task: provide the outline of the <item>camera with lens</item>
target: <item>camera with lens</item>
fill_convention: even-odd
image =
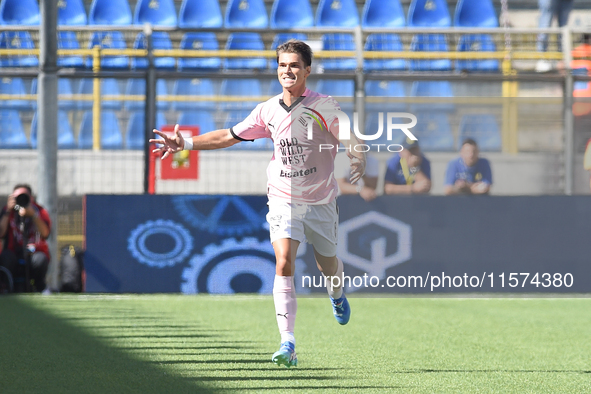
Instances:
[[[14,206],[14,210],[18,211],[21,209],[19,208],[24,208],[28,206],[30,202],[30,197],[27,193],[22,193],[16,197],[16,205]]]

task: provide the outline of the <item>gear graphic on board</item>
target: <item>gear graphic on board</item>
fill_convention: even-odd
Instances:
[[[275,271],[275,255],[272,246],[268,241],[260,242],[254,238],[246,238],[239,242],[232,237],[223,241],[221,245],[211,244],[205,247],[202,254],[195,255],[189,260],[190,267],[184,269],[182,276],[181,292],[186,294],[199,293],[227,294],[232,293],[259,293],[272,294]]]
[[[224,236],[236,236],[251,232],[260,230],[265,222],[265,217],[252,208],[245,200],[238,196],[216,196],[199,195],[195,196],[176,196],[172,197],[173,206],[179,215],[186,220],[189,225],[195,228]]]
[[[135,228],[131,233],[128,239],[128,249],[132,255],[138,262],[153,267],[162,268],[172,266],[181,262],[190,254],[193,248],[193,239],[189,231],[179,224],[169,220],[158,220],[154,221],[148,221]],[[151,251],[147,243],[147,238],[154,235],[164,235],[168,236],[174,240],[174,247],[169,251],[163,253]]]

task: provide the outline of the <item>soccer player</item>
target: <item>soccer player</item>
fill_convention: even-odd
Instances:
[[[184,140],[176,125],[173,136],[154,130],[162,139],[151,139],[150,142],[163,144],[153,152],[162,153],[164,158],[173,153],[186,149],[208,150],[229,147],[242,141],[252,141],[259,138],[271,138],[274,143],[274,154],[267,168],[268,181],[267,186],[269,212],[267,217],[270,227],[270,236],[276,258],[276,273],[273,290],[276,318],[281,337],[280,349],[272,355],[272,362],[289,367],[297,365],[294,331],[297,306],[294,281],[294,265],[299,244],[306,241],[312,244],[317,264],[323,275],[327,277],[327,289],[337,322],[343,325],[348,323],[351,309],[338,280],[331,281],[331,277],[343,278],[343,262],[336,257],[337,241],[338,211],[336,200],[338,188],[334,173],[334,160],[339,143],[343,143],[349,155],[351,166],[351,182],[355,183],[364,175],[366,162],[364,153],[356,152],[353,145],[359,143],[351,132],[349,138],[340,140],[338,113],[340,107],[332,97],[313,92],[306,87],[306,81],[311,72],[312,52],[306,42],[291,40],[276,48],[278,65],[277,76],[283,88],[282,93],[257,106],[246,119],[230,129],[221,129]]]

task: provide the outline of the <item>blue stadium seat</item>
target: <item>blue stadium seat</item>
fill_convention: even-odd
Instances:
[[[349,112],[353,111],[354,105],[353,99],[354,97],[354,80],[327,80],[318,80],[317,90],[319,93],[332,96],[338,101],[343,112]],[[346,102],[343,98],[347,98]]]
[[[58,148],[63,149],[73,149],[76,147],[76,143],[72,127],[68,117],[68,113],[63,110],[58,110]],[[31,145],[33,149],[37,148],[37,131],[38,115],[36,111],[32,120],[31,129]]]
[[[88,23],[92,25],[130,25],[132,22],[132,15],[128,0],[93,0],[89,14],[89,19]]]
[[[108,78],[101,80],[101,96],[110,95],[120,95],[121,93],[116,79]],[[80,82],[78,94],[93,95],[93,79],[84,79]],[[112,110],[120,110],[122,107],[122,102],[119,100],[107,100],[101,99],[101,108]],[[92,100],[79,100],[79,110],[91,110],[93,104]]]
[[[451,26],[451,19],[446,0],[412,0],[408,13],[408,27],[422,27],[445,28]]]
[[[498,123],[494,115],[488,114],[471,114],[469,115],[464,115],[460,122],[459,138],[457,146],[458,150],[461,146],[461,143],[467,138],[475,139],[481,151],[500,151],[502,146],[501,135]]]
[[[122,137],[118,120],[114,111],[101,111],[101,128],[100,132],[101,136],[101,149],[122,149],[123,145]],[[93,132],[92,121],[93,115],[92,111],[86,111],[83,116],[78,139],[78,148],[83,149],[91,149],[93,146]]]
[[[88,47],[90,49],[95,46],[99,46],[102,48],[123,49],[127,48],[123,34],[118,31],[110,31],[106,32],[94,32],[91,37]],[[129,67],[129,58],[126,56],[103,56],[101,60],[101,69],[125,69]],[[88,57],[86,63],[86,68],[92,68],[92,57]]]
[[[176,11],[173,0],[138,0],[135,7],[133,23],[137,25],[142,25],[146,23],[157,26],[164,26],[177,27],[177,18]]]
[[[447,52],[448,50],[447,37],[443,34],[418,34],[413,37],[410,47],[411,51],[424,51]],[[448,71],[452,69],[452,63],[450,59],[420,60],[410,60],[410,71]]]
[[[268,96],[275,96],[283,92],[283,88],[278,80],[279,79],[273,79],[268,86],[266,91]]]
[[[390,52],[403,51],[403,46],[398,35],[382,33],[383,34],[370,34],[367,38],[365,43],[364,50],[369,51],[386,51]],[[407,61],[401,58],[402,59],[364,59],[364,71],[371,71],[393,70],[400,71],[408,69]]]
[[[263,0],[229,0],[226,7],[225,24],[225,28],[266,28],[268,25],[268,18]]]
[[[196,78],[192,79],[180,79],[176,81],[173,90],[173,96],[177,96],[181,95],[186,96],[216,96],[214,85],[211,79],[201,79]],[[205,109],[213,111],[217,108],[216,102],[210,101],[187,100],[183,101],[173,102],[173,109],[181,111],[191,111],[197,109]]]
[[[5,31],[0,33],[0,49],[34,49],[35,47],[34,43],[28,31]],[[0,67],[38,67],[39,64],[38,57],[33,55],[11,55],[13,56],[0,57]]]
[[[129,111],[143,110],[145,107],[145,102],[146,86],[145,79],[135,78],[130,78],[127,83],[125,93],[127,95],[140,95],[144,96],[144,100],[140,101],[126,101],[124,105],[125,109]],[[167,101],[158,100],[158,97],[167,96],[167,92],[166,81],[163,79],[157,79],[156,86],[156,92],[157,96],[156,107],[159,110],[167,110],[171,104]]]
[[[72,86],[70,80],[66,78],[58,78],[58,96],[72,96],[73,94]],[[74,110],[78,108],[78,104],[75,100],[71,99],[62,99],[60,98],[58,102],[58,106],[60,110]],[[36,95],[38,91],[38,81],[35,77],[32,82],[31,87],[31,94]],[[36,99],[33,103],[33,108],[36,109],[37,107],[37,103]]]
[[[356,49],[354,39],[352,34],[344,33],[331,33],[322,35],[323,50],[338,51],[353,51]],[[334,71],[341,70],[339,71],[355,70],[357,66],[357,60],[354,58],[335,58],[331,59],[322,59],[322,66],[325,71]]]
[[[199,32],[197,33],[187,33],[183,35],[180,45],[180,49],[202,50],[218,50],[219,48],[217,39],[215,33],[203,32]],[[179,71],[186,70],[219,70],[221,66],[221,59],[216,57],[214,58],[179,58],[178,67]]]
[[[0,80],[0,94],[4,94],[17,95],[21,96],[27,94],[22,78],[2,77]],[[32,109],[32,102],[21,98],[16,98],[8,100],[0,100],[0,108],[5,109],[9,109],[23,111],[28,111]]]
[[[426,111],[415,113],[417,120],[417,125],[411,130],[418,140],[423,151],[455,151],[454,138],[448,114],[441,112]]]
[[[223,24],[223,20],[221,11],[218,0],[183,0],[179,14],[179,28],[220,28]]]
[[[573,76],[579,75],[580,76],[588,76],[591,71],[591,70],[590,70],[584,67],[580,67],[582,68],[575,68],[571,69]],[[590,82],[582,81],[575,81],[574,84],[573,88],[575,91],[578,90],[587,90]]]
[[[196,111],[191,111],[181,112],[178,119],[178,124],[188,126],[200,126],[200,134],[204,134],[217,129],[214,119],[212,115],[209,111],[198,110]]]
[[[80,49],[79,43],[76,36],[76,33],[71,31],[58,31],[58,49]],[[84,62],[82,56],[59,56],[57,60],[57,65],[60,67],[69,67],[80,68],[84,67]]]
[[[280,45],[290,40],[291,39],[295,39],[303,41],[307,40],[307,35],[302,33],[280,33],[275,36],[272,42],[271,49],[274,50]],[[269,61],[269,67],[274,70],[277,69],[278,65],[277,60],[274,58]]]
[[[321,27],[354,27],[359,25],[359,17],[355,0],[320,0],[316,14],[316,26]]]
[[[493,4],[491,0],[459,0],[456,6],[454,17],[454,25],[457,27],[470,27],[491,28],[495,28],[499,26],[498,19]]]
[[[145,113],[142,111],[136,111],[131,114],[126,131],[125,144],[126,149],[140,150],[144,148],[144,144],[146,140],[144,127],[145,123]],[[164,113],[158,111],[156,114],[156,123],[155,128],[160,129],[162,125],[167,125]]]
[[[18,111],[14,110],[0,109],[0,149],[25,149],[30,147],[30,146],[23,128],[23,125],[20,119]]]
[[[167,32],[162,32],[156,31],[152,33],[153,48],[156,49],[167,49],[165,50],[173,49],[172,43]],[[155,67],[161,69],[174,69],[176,65],[176,60],[172,57],[154,57],[154,63]],[[131,69],[146,69],[148,65],[148,61],[146,57],[133,57],[131,60]],[[136,37],[133,48],[136,49],[147,49],[147,44],[144,33],[140,32]]]
[[[261,138],[253,141],[244,141],[236,144],[226,149],[235,150],[272,150],[272,143],[271,139],[267,138]],[[228,112],[223,128],[230,128],[235,126],[249,116],[251,111],[245,110],[241,111],[232,111]]]
[[[58,25],[63,25],[78,26],[87,24],[87,17],[83,2],[82,0],[66,0],[57,2],[58,12]]]
[[[457,50],[461,52],[475,51],[496,52],[496,46],[491,35],[485,34],[470,34],[461,36],[458,45]],[[499,71],[499,60],[493,59],[489,59],[485,60],[456,60],[456,69],[460,71],[495,72]]]
[[[258,97],[262,96],[262,90],[260,81],[256,79],[226,79],[222,81],[221,88],[221,96],[231,96]],[[238,109],[251,111],[259,102],[258,98],[252,101],[230,101],[221,103],[221,108],[225,110],[231,110],[229,109],[240,110]]]
[[[261,36],[257,33],[232,33],[228,38],[226,46],[226,49],[231,50],[264,50],[265,48]],[[231,58],[225,59],[224,64],[225,69],[246,69],[250,70],[257,69],[267,69],[267,60],[264,58],[250,58]]]
[[[362,23],[362,27],[376,27],[397,28],[404,27],[406,23],[403,9],[399,0],[366,0],[363,10]]]
[[[275,0],[272,7],[271,14],[271,20],[270,24],[271,28],[299,28],[312,27],[314,24],[314,18],[312,9],[309,0]]]
[[[372,102],[367,98],[390,97],[406,97],[404,85],[401,81],[389,81],[369,80],[365,82],[366,103],[365,107],[367,111],[374,111],[381,112],[379,111],[400,112],[406,109],[406,103],[378,102]]]
[[[37,0],[2,0],[0,3],[0,25],[40,25],[40,13]]]
[[[411,90],[411,96],[418,97],[454,97],[454,96],[451,84],[447,81],[414,81]],[[437,111],[455,111],[455,105],[452,103],[443,102],[445,103],[435,103],[415,104],[411,105],[411,112],[416,111],[426,111],[430,110]]]

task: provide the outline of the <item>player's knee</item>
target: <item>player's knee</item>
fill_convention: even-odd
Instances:
[[[279,255],[277,256],[276,257],[276,273],[283,276],[288,276],[292,275],[292,263],[288,256],[286,255]]]

